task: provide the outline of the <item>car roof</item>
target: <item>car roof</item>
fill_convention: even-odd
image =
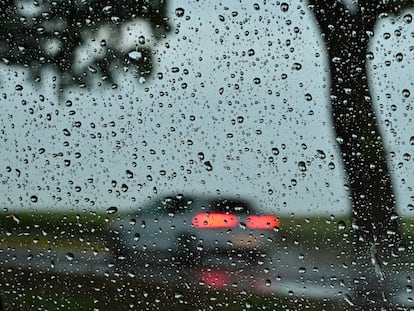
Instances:
[[[165,195],[152,200],[142,209],[142,213],[157,213],[155,214],[173,213],[187,211],[204,211],[209,212],[213,211],[222,212],[226,212],[238,214],[253,214],[255,210],[252,205],[247,199],[229,196],[230,197],[220,196],[215,197],[211,196],[193,195],[175,194],[170,195]]]

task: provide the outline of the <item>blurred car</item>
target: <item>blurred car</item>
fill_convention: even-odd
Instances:
[[[121,218],[110,225],[112,250],[118,259],[145,260],[151,263],[169,261],[179,264],[188,263],[200,263],[205,259],[223,256],[232,259],[242,258],[251,261],[266,255],[274,240],[275,230],[279,225],[279,220],[276,216],[261,214],[246,200],[238,198],[223,198],[176,195],[163,197],[152,202],[144,208],[139,210],[131,217]]]

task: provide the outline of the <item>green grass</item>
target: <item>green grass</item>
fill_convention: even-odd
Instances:
[[[105,230],[106,224],[109,220],[109,215],[86,212],[80,213],[66,213],[38,212],[28,213],[23,213],[12,214],[4,213],[0,214],[0,245],[8,247],[50,248],[48,247],[79,249],[91,248],[99,250],[105,247]]]
[[[54,230],[58,230],[68,228],[72,228],[77,227],[86,229],[90,231],[96,230],[100,230],[105,223],[110,219],[110,215],[84,211],[85,212],[43,212],[45,211],[37,212],[7,213],[0,213],[0,226],[4,229],[10,229],[23,228],[27,229],[44,228],[54,228]]]
[[[311,243],[318,241],[318,243],[322,240],[336,242],[341,241],[349,236],[351,231],[351,220],[348,218],[336,218],[332,217],[328,218],[324,217],[291,217],[289,218],[285,217],[281,219],[280,234],[285,236],[290,239],[303,240],[306,236],[306,240]]]
[[[91,248],[101,249],[105,247],[107,236],[106,228],[110,222],[129,215],[122,213],[107,214],[85,211],[80,213],[72,212],[37,212],[12,214],[6,213],[0,213],[0,246],[19,247],[58,247],[78,249]],[[276,241],[278,245],[301,245],[306,249],[318,247],[327,248],[348,248],[352,242],[351,219],[344,217],[337,218],[333,217],[282,217],[280,227],[276,235]],[[405,218],[401,219],[401,229],[404,237],[411,240],[414,236],[414,219]]]

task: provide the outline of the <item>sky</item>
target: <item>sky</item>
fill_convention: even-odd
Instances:
[[[103,211],[112,206],[128,211],[144,205],[150,197],[173,193],[191,193],[241,196],[252,199],[260,208],[282,215],[347,215],[350,209],[346,184],[329,114],[329,78],[324,48],[313,17],[303,2],[290,3],[288,9],[279,4],[225,3],[189,1],[185,4],[172,1],[168,13],[173,30],[165,39],[154,40],[144,27],[145,44],[154,49],[155,67],[153,76],[137,81],[132,72],[122,72],[117,79],[117,87],[99,86],[97,78],[89,88],[74,87],[58,95],[53,72],[44,72],[40,83],[31,84],[29,74],[23,69],[2,65],[0,113],[1,122],[0,154],[3,159],[0,175],[0,204],[8,211],[17,209],[84,210]],[[369,65],[377,114],[389,152],[399,211],[412,216],[414,200],[413,155],[414,148],[412,124],[413,113],[414,80],[412,35],[414,31],[406,12],[399,16],[380,19],[372,41]],[[123,36],[107,35],[113,43],[129,48],[138,34],[135,27]],[[184,14],[177,14],[176,8],[184,9]],[[412,90],[407,98],[405,90]]]

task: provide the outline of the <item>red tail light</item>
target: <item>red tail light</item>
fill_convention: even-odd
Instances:
[[[200,213],[196,215],[192,218],[192,224],[194,227],[201,228],[213,229],[224,228],[231,228],[236,226],[238,222],[238,218],[236,215],[232,214],[212,212],[213,213]]]
[[[278,217],[271,215],[264,215],[260,216],[249,216],[247,219],[246,224],[248,228],[257,229],[273,229],[279,226],[280,225],[280,221]]]

